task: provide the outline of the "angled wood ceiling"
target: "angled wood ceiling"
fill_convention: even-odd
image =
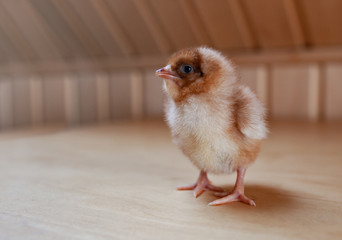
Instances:
[[[93,59],[130,58],[138,56],[165,55],[183,47],[202,45],[208,45],[226,51],[253,51],[257,50],[317,47],[342,45],[342,1],[338,0],[204,0],[0,0],[0,63],[17,62],[84,59],[89,58]]]

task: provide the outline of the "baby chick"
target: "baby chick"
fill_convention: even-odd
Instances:
[[[191,185],[178,187],[178,190],[194,190],[194,196],[198,197],[206,190],[222,192],[221,188],[212,185],[208,178],[206,173],[224,173],[228,174],[237,171],[237,178],[233,190],[225,196],[208,204],[211,205],[220,205],[240,201],[255,206],[255,202],[244,195],[244,178],[247,167],[255,161],[260,148],[261,140],[266,137],[267,130],[265,122],[265,110],[261,103],[248,87],[240,85],[233,64],[215,49],[203,47],[180,50],[173,55],[166,66],[156,71],[156,75],[164,79],[164,89],[167,94],[166,115],[168,124],[171,130],[173,141],[192,162],[201,170],[197,182]]]

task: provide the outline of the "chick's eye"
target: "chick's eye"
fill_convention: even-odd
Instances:
[[[182,65],[181,67],[181,71],[186,74],[188,74],[192,72],[193,71],[193,67],[190,65]]]

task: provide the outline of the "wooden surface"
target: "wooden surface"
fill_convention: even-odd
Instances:
[[[217,207],[210,207],[206,205],[216,198],[210,193],[205,193],[196,200],[191,192],[175,190],[176,185],[195,182],[199,171],[171,144],[168,129],[160,122],[146,122],[144,123],[118,123],[114,125],[63,130],[56,127],[0,133],[0,239],[12,240],[21,239],[187,239],[342,239],[342,233],[342,173],[342,125],[332,124],[328,125],[290,124],[280,123],[272,125],[272,133],[263,146],[259,159],[246,173],[246,194],[254,199],[257,206],[252,207],[239,203]],[[211,180],[216,184],[231,190],[236,175],[210,176]]]

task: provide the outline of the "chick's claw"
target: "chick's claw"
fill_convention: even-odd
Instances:
[[[207,190],[217,192],[221,192],[225,191],[221,188],[219,187],[217,187],[211,184],[207,176],[206,172],[202,171],[201,171],[200,175],[196,183],[191,185],[181,186],[178,187],[177,190],[194,190],[193,194],[196,198],[200,196],[203,192]]]

